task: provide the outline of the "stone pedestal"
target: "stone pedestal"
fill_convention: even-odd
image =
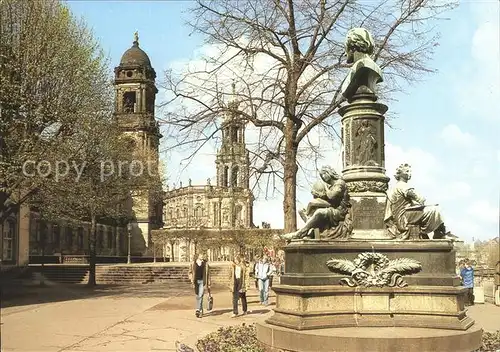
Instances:
[[[272,325],[267,323],[258,323],[257,328],[257,336],[269,352],[383,352],[428,352],[432,351],[469,352],[476,350],[480,345],[482,330],[475,325],[466,331],[429,329],[423,328],[394,328],[388,327],[380,328],[354,327],[338,329],[334,328],[303,331],[298,332],[294,330]]]
[[[474,327],[474,321],[466,315],[465,302],[466,289],[462,288],[455,272],[455,252],[451,243],[444,240],[387,241],[383,240],[367,242],[362,240],[342,241],[302,240],[291,242],[285,249],[285,272],[279,285],[272,286],[277,296],[275,314],[266,321],[258,325],[258,338],[272,350],[301,351],[411,351],[470,352],[480,347],[481,331]],[[352,287],[340,285],[342,279],[351,275],[332,272],[326,264],[329,259],[343,259],[353,262],[361,253],[377,253],[391,260],[402,259],[417,260],[421,265],[421,272],[401,277],[407,285],[374,287],[358,286]],[[380,332],[382,328],[389,333],[383,336]]]
[[[389,179],[385,174],[384,127],[384,114],[388,108],[385,104],[376,103],[377,97],[372,93],[355,94],[349,104],[339,109],[339,113],[342,117],[343,177],[347,184],[353,205],[352,211],[353,215],[353,233],[352,238],[365,239],[385,239],[389,238],[383,221],[385,213],[386,195]]]

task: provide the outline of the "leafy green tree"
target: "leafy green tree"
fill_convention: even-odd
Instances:
[[[67,144],[64,153],[67,157],[63,159],[68,167],[45,182],[36,194],[37,203],[46,218],[59,219],[87,220],[91,223],[89,241],[90,266],[89,285],[93,287],[96,283],[95,277],[97,224],[100,219],[112,219],[118,224],[124,225],[134,222],[136,214],[131,211],[132,205],[138,210],[161,197],[161,176],[156,155],[145,148],[136,148],[134,141],[124,134],[112,116],[104,114],[97,114],[75,123],[72,142]]]
[[[31,200],[37,189],[43,187],[48,178],[40,176],[35,167],[41,161],[55,165],[68,143],[72,143],[75,123],[97,113],[110,110],[110,71],[101,49],[86,25],[72,16],[67,6],[57,0],[1,0],[0,5],[0,224],[23,203]]]

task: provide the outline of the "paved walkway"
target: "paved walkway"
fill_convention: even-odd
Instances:
[[[214,290],[214,311],[202,319],[195,318],[193,309],[194,294],[188,285],[144,285],[131,287],[101,287],[95,290],[74,286],[57,286],[27,289],[22,296],[8,297],[2,300],[1,319],[1,337],[2,351],[59,351],[175,351],[175,342],[179,341],[193,347],[199,338],[223,326],[250,323],[264,319],[272,314],[272,305],[266,308],[259,305],[256,290],[249,291],[250,315],[231,319],[231,294],[225,290]],[[492,331],[500,329],[500,307],[487,304],[470,307],[469,313],[484,330]]]

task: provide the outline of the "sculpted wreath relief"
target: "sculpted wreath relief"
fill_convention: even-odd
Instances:
[[[347,185],[349,192],[357,193],[369,191],[378,192],[386,192],[388,188],[388,187],[387,183],[380,181],[355,181],[347,183]]]
[[[360,286],[369,287],[382,287],[386,286],[393,287],[404,287],[408,285],[404,280],[402,275],[416,273],[422,270],[421,263],[415,260],[406,258],[401,258],[393,260],[389,260],[385,255],[378,253],[367,252],[359,254],[353,262],[345,259],[330,259],[326,264],[332,271],[352,275],[348,277],[340,279],[340,285],[346,285],[350,287]]]

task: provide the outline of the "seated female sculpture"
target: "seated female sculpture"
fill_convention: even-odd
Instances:
[[[402,164],[397,168],[395,178],[397,180],[395,187],[388,192],[386,210],[384,221],[390,233],[400,239],[408,239],[410,236],[410,225],[418,227],[420,238],[429,239],[428,234],[434,233],[433,239],[450,239],[455,240],[457,237],[447,232],[441,214],[436,206],[425,205],[425,199],[416,193],[416,190],[407,184],[411,177],[411,168],[409,164]]]
[[[308,205],[306,209],[302,209],[299,213],[302,218],[306,223],[300,230],[283,236],[286,239],[313,237],[314,228],[320,230],[320,237],[331,239],[335,238],[348,237],[352,230],[349,214],[349,210],[351,206],[350,199],[345,181],[329,166],[324,166],[320,171],[320,180],[316,181],[312,189],[313,200]]]

